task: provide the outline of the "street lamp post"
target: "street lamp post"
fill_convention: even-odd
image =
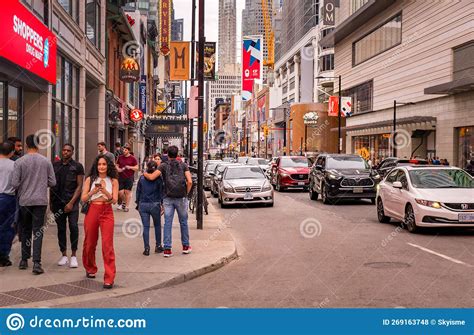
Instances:
[[[342,98],[342,79],[341,75],[340,75],[336,77],[332,76],[327,77],[325,76],[319,76],[315,78],[318,79],[338,79],[339,92],[338,93],[338,153],[341,153],[342,149],[342,133],[341,122],[342,116],[341,112]]]
[[[199,51],[198,74],[198,109],[199,113],[198,118],[198,173],[197,190],[203,190],[203,184],[203,134],[204,96],[204,56],[205,34],[205,0],[199,0]],[[198,193],[197,220],[197,229],[203,229],[203,192],[199,191]]]
[[[404,105],[413,105],[416,103],[410,102],[397,102],[395,99],[393,102],[393,128],[392,141],[392,145],[393,157],[397,157],[397,153],[396,140],[396,128],[397,116],[396,111],[397,105],[403,106]]]

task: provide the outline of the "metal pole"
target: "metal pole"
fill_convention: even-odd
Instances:
[[[196,13],[196,0],[192,0],[192,11],[191,44],[191,86],[194,86],[195,76],[195,26],[196,26],[195,22],[196,18],[195,19]],[[188,145],[189,149],[188,153],[189,157],[189,164],[192,165],[193,161],[193,153],[194,123],[193,119],[189,119],[189,143]],[[187,86],[186,89],[187,91]]]
[[[265,135],[265,159],[269,158],[268,157],[268,129],[267,131],[267,135]]]
[[[204,55],[205,33],[205,0],[199,0],[199,52],[198,75],[198,109],[199,113],[198,120],[198,179],[197,188],[198,192],[197,223],[197,229],[203,229],[203,192],[201,191],[203,188],[203,134],[203,125],[204,103]]]
[[[393,157],[397,157],[397,153],[396,142],[395,143],[396,137],[396,110],[397,104],[396,100],[394,100],[393,111],[393,128],[392,141]]]
[[[286,152],[287,140],[287,132],[286,127],[287,129],[287,123],[286,108],[284,108],[284,140],[283,144],[284,148],[284,152]]]
[[[303,137],[301,137],[300,140],[300,156],[304,155],[303,154]]]
[[[257,149],[257,157],[260,157],[260,120],[258,120],[258,134]]]
[[[338,76],[339,84],[339,88],[338,107],[338,153],[340,154],[342,150],[342,144],[341,125],[341,107],[342,103],[341,90],[342,90],[341,83],[341,75]]]
[[[304,140],[304,151],[307,152],[307,126],[305,123],[305,127]]]

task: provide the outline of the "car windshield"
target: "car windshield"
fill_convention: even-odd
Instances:
[[[225,180],[246,179],[261,179],[265,178],[264,174],[263,174],[261,169],[258,167],[244,167],[240,168],[229,168],[226,173],[224,178]]]
[[[252,165],[266,165],[268,164],[268,160],[264,159],[250,159],[247,163],[247,164]]]
[[[415,188],[435,189],[444,188],[474,188],[474,179],[468,174],[462,170],[458,169],[421,169],[419,170],[413,170],[409,171],[410,178],[412,183]]]
[[[207,172],[214,171],[214,170],[217,165],[217,163],[210,163],[206,166],[206,170]]]
[[[327,162],[326,169],[368,169],[369,167],[366,161],[361,158],[362,157],[352,156],[342,156],[338,157],[337,156],[333,157],[328,157]]]
[[[222,173],[225,169],[226,167],[230,165],[231,164],[227,164],[223,165],[218,165],[215,169],[215,173],[218,174]]]
[[[308,160],[304,157],[287,157],[285,158],[281,158],[281,167],[309,167],[309,165]]]

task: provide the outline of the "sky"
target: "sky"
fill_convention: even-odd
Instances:
[[[206,41],[218,42],[218,0],[205,0],[205,23],[206,21],[205,30]],[[173,0],[175,11],[175,18],[184,18],[184,41],[191,41],[191,30],[192,8],[192,0]],[[240,60],[240,56],[241,50],[240,46],[241,42],[241,19],[242,11],[245,6],[245,0],[237,0],[237,49],[236,48],[237,55],[237,59]],[[198,21],[198,7],[196,10],[196,24]],[[198,29],[196,29],[196,41],[198,38]],[[197,5],[200,0],[196,0]]]

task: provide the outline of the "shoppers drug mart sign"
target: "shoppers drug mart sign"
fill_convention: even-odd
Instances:
[[[52,84],[56,84],[56,38],[54,34],[23,5],[17,0],[3,0],[0,15],[0,57],[3,57],[46,80]]]

